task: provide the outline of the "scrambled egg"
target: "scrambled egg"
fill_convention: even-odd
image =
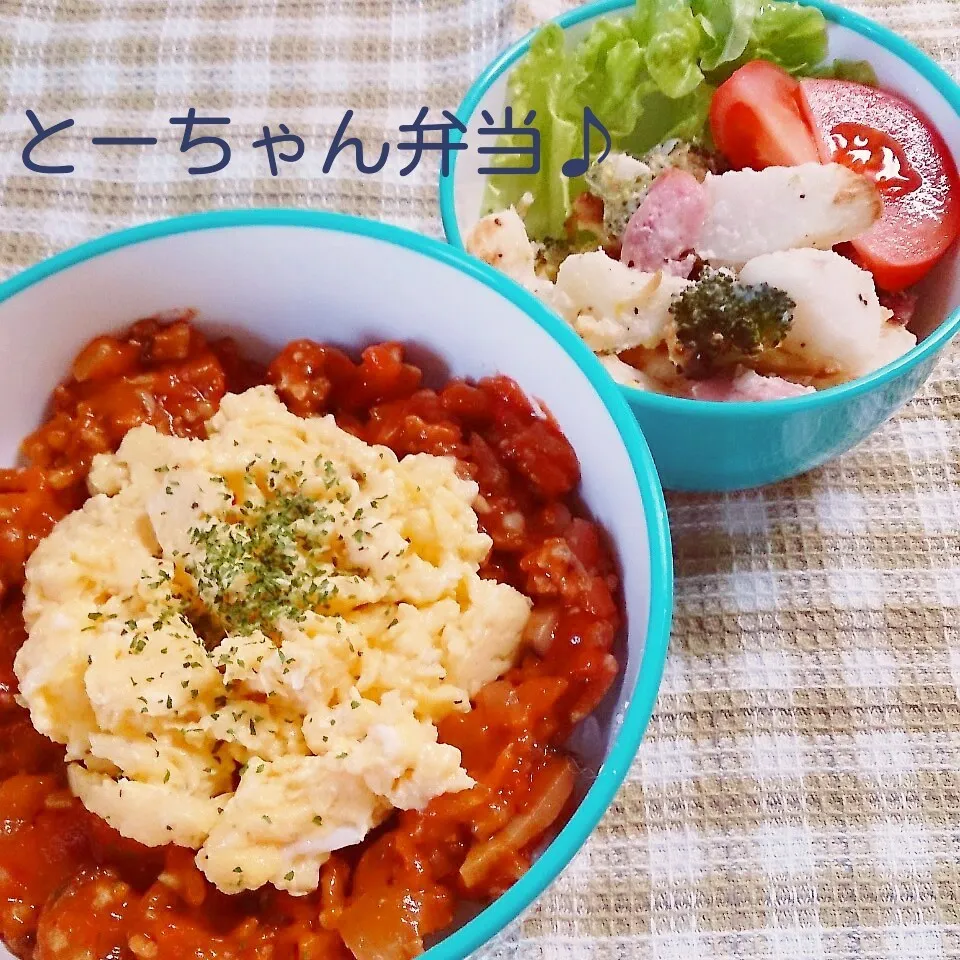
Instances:
[[[369,445],[338,428],[332,417],[301,419],[288,412],[268,386],[225,397],[203,441],[164,436],[144,425],[129,432],[116,455],[97,457],[90,475],[91,500],[59,523],[28,562],[24,610],[29,636],[15,660],[21,695],[38,730],[66,746],[70,786],[83,803],[124,835],[151,846],[174,843],[197,849],[198,867],[225,893],[270,884],[299,895],[314,889],[330,851],[358,842],[394,808],[419,810],[434,796],[471,787],[457,748],[437,742],[436,722],[452,711],[467,711],[476,690],[508,669],[515,657],[531,603],[510,586],[481,579],[477,572],[491,545],[472,510],[478,487],[458,477],[453,459],[417,454],[399,460],[388,448]]]

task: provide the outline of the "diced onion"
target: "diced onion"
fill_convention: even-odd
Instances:
[[[565,759],[557,762],[542,784],[540,795],[532,798],[529,807],[514,819],[502,830],[489,839],[475,844],[469,852],[459,872],[467,887],[474,887],[483,880],[497,862],[503,858],[517,853],[533,840],[547,830],[559,816],[571,794],[575,783],[574,769],[571,760]]]
[[[505,531],[515,534],[522,534],[525,529],[525,520],[523,514],[518,511],[512,511],[503,515],[502,521],[502,525]]]
[[[546,655],[552,643],[555,629],[558,619],[558,611],[553,607],[535,607],[531,613],[524,631],[524,639],[541,657]]]

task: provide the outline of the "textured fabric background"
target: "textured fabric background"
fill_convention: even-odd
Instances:
[[[677,569],[677,607],[673,644],[656,715],[628,782],[599,830],[560,881],[486,956],[504,960],[615,960],[733,960],[937,960],[960,957],[960,354],[953,351],[919,399],[854,453],[798,481],[738,496],[670,496]],[[322,176],[323,151],[347,105],[356,111],[354,132],[370,145],[390,139],[421,105],[455,107],[472,77],[508,42],[563,4],[552,0],[0,0],[0,269],[4,276],[83,239],[129,224],[201,209],[280,204],[346,210],[439,234],[433,165],[401,179],[395,157],[378,176],[361,176],[344,161]],[[858,0],[850,5],[901,31],[960,77],[960,0]],[[229,116],[233,162],[216,177],[190,177],[185,170],[198,159],[178,152],[180,130],[167,122],[193,105],[200,114]],[[69,117],[77,122],[38,153],[45,162],[75,164],[72,176],[30,175],[19,160],[30,131],[24,110],[33,109],[47,126]],[[263,152],[249,147],[264,125],[286,124],[307,139],[307,157],[271,179]],[[90,136],[157,135],[155,148],[91,147]]]

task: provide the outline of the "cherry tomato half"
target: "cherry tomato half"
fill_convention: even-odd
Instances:
[[[873,274],[878,287],[895,293],[921,280],[960,234],[960,183],[955,162],[941,136],[914,106],[896,94],[853,82],[827,79],[807,79],[800,82],[800,105],[809,124],[816,132],[821,160],[841,163],[872,178],[884,199],[884,215],[870,230],[850,243],[850,256]]]
[[[740,68],[717,89],[712,100],[710,114],[710,127],[715,146],[736,169],[748,168],[759,170],[769,166],[791,166],[819,160],[816,140],[801,112],[799,104],[799,82],[779,67],[764,61],[753,61]]]

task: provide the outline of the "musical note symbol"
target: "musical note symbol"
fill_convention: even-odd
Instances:
[[[596,161],[599,165],[610,153],[612,144],[610,135],[589,107],[585,107],[584,111],[583,130],[582,157],[575,157],[565,161],[561,168],[563,175],[569,178],[579,177],[585,174],[590,165],[590,152],[589,147],[590,131],[591,127],[600,133],[604,141],[604,149]]]

